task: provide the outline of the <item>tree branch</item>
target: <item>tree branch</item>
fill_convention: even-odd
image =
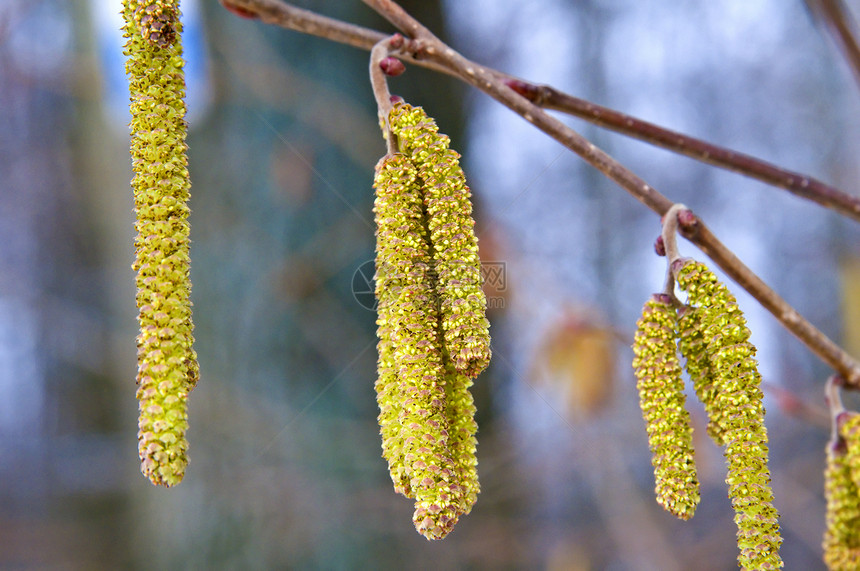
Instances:
[[[411,35],[413,40],[405,44],[398,53],[404,58],[422,64],[430,62],[490,95],[591,164],[645,205],[663,217],[674,203],[649,185],[641,178],[575,131],[568,127],[512,88],[509,77],[469,60],[442,42],[410,16],[391,0],[364,0],[399,29]],[[843,376],[847,384],[860,389],[860,364],[803,317],[734,255],[729,249],[716,238],[698,217],[691,215],[680,223],[680,232],[703,251],[730,277],[756,299],[820,358]],[[259,5],[274,6],[282,4],[274,0],[221,0],[226,3],[250,10]]]
[[[537,85],[495,70],[487,70],[504,81],[519,94],[541,107],[569,114],[594,124],[689,157],[787,190],[800,197],[810,200],[860,222],[860,199],[812,177],[782,168],[757,158],[670,130],[612,109],[589,102],[546,85]],[[259,17],[264,22],[339,42],[369,51],[387,35],[376,31],[346,23],[291,6],[279,0],[220,0],[226,7]],[[419,34],[428,39],[435,36],[428,30],[409,17],[401,7],[389,0],[379,1],[378,7],[395,27],[412,37]],[[405,50],[399,56],[407,62],[450,75],[456,75],[452,70],[434,60],[423,58],[420,52]],[[414,33],[408,26],[420,25]]]
[[[519,80],[509,80],[507,85],[540,107],[560,111],[586,120],[591,123],[712,165],[756,179],[827,207],[860,222],[860,199],[812,177],[787,170],[746,154],[727,149],[590,102],[559,91],[550,86],[533,84]]]
[[[331,18],[278,1],[272,0],[221,0],[222,5],[234,12],[241,14],[245,17],[256,17],[265,23],[320,37],[369,51],[377,43],[385,38],[385,34],[359,26]]]
[[[573,130],[522,97],[482,66],[468,60],[437,40],[430,40],[422,51],[439,64],[448,65],[457,72],[463,80],[480,89],[516,112],[540,129],[580,156],[647,206],[662,216],[670,209],[672,202],[620,163]],[[803,317],[728,249],[697,217],[693,217],[679,227],[683,236],[695,244],[740,286],[746,290],[820,358],[845,377],[847,384],[860,388],[860,364]]]
[[[860,49],[856,37],[856,26],[847,8],[842,0],[808,0],[806,1],[817,15],[822,18],[828,30],[833,37],[848,63],[857,81],[860,82]]]

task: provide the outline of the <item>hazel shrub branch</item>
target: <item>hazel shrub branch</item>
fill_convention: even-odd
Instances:
[[[580,156],[657,214],[664,215],[673,203],[646,182],[580,135],[547,113],[530,99],[545,102],[528,87],[532,84],[470,61],[442,42],[393,2],[367,0],[368,4],[409,37],[396,55],[406,62],[431,68],[456,77],[490,95]],[[848,385],[860,388],[860,363],[808,321],[744,264],[696,217],[690,213],[688,222],[681,225],[680,233],[701,250],[736,283],[750,294],[818,357],[842,376]],[[278,0],[221,0],[224,5],[273,24],[327,38],[368,50],[385,38],[383,34],[298,9]],[[774,184],[782,179],[782,187],[804,192],[808,197],[851,218],[860,219],[860,200],[834,188],[819,183],[811,177],[794,173],[727,149],[718,152],[700,140],[698,150],[690,156],[701,159],[715,154],[723,157],[726,168]],[[613,124],[626,126],[624,132],[651,143],[675,140],[677,152],[681,147],[694,150],[693,139],[680,139],[669,131],[658,134],[635,118],[619,114]],[[599,123],[609,116],[606,109],[593,106],[581,118]],[[537,92],[546,92],[542,86]]]
[[[474,408],[468,388],[490,359],[489,340],[468,189],[459,166],[459,158],[424,111],[390,98],[384,76],[402,73],[402,62],[426,66],[456,77],[485,92],[570,149],[664,219],[663,243],[657,249],[669,255],[665,290],[645,303],[634,344],[634,368],[652,456],[657,501],[682,520],[691,517],[700,498],[678,352],[709,417],[708,433],[725,451],[728,491],[735,511],[739,566],[744,569],[776,569],[784,566],[778,551],[782,542],[771,487],[761,382],[747,324],[732,294],[703,263],[679,257],[675,233],[685,236],[843,378],[845,387],[860,388],[860,364],[797,312],[717,239],[691,209],[675,204],[626,167],[541,108],[561,110],[646,141],[760,179],[860,221],[860,200],[813,179],[563,94],[545,86],[536,86],[470,61],[445,44],[392,0],[364,0],[405,35],[388,36],[291,7],[276,0],[221,0],[233,12],[371,50],[371,76],[388,150],[376,170],[377,274],[379,357],[376,385],[383,450],[396,491],[415,500],[414,524],[429,539],[445,538],[459,518],[470,511],[479,490],[476,470]],[[825,560],[832,569],[854,568],[853,550],[860,531],[852,527],[859,507],[847,503],[858,484],[859,446],[860,422],[842,413],[834,421],[834,439],[828,451],[828,530],[825,536]],[[683,303],[675,296],[675,283],[687,297]]]
[[[610,108],[573,96],[548,85],[538,85],[496,70],[489,70],[515,91],[539,107],[569,114],[594,124],[692,158],[787,190],[798,196],[832,209],[847,217],[860,221],[860,199],[813,177],[782,168],[750,155],[719,146],[691,136],[671,130]],[[221,0],[225,7],[246,17],[259,18],[264,22],[300,32],[311,34],[368,51],[388,36],[380,32],[327,17],[292,6],[280,0]],[[435,61],[422,58],[421,50],[417,49],[412,53],[400,54],[407,62],[450,75],[457,75],[450,68]]]

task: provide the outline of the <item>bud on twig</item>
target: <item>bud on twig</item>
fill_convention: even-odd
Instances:
[[[658,236],[654,244],[654,249],[656,254],[661,257],[666,256],[666,251],[665,244],[664,240],[662,236]]]
[[[247,19],[258,19],[260,15],[256,13],[239,6],[233,4],[228,0],[220,0],[225,9],[237,16]]]
[[[392,56],[389,56],[382,59],[379,63],[380,68],[386,75],[394,77],[402,74],[407,69],[400,59]]]

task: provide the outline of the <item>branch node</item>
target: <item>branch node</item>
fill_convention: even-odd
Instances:
[[[693,233],[697,230],[699,222],[698,217],[690,210],[685,207],[678,211],[677,216],[677,221],[680,228],[684,233],[688,232]]]

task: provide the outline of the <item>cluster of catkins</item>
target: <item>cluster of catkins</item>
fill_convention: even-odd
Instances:
[[[825,495],[827,503],[826,526],[823,543],[824,553],[824,560],[828,568],[835,571],[848,571],[860,569],[860,413],[843,411],[835,418],[834,433],[827,449],[827,466],[825,472]]]
[[[374,212],[377,226],[376,283],[378,339],[378,379],[376,383],[383,451],[396,491],[415,501],[414,525],[427,539],[441,539],[449,533],[461,515],[469,513],[479,491],[473,399],[469,391],[472,381],[490,362],[490,338],[470,196],[456,151],[449,148],[449,137],[439,133],[435,123],[421,108],[398,102],[388,115],[389,136],[396,138],[397,152],[384,157],[376,167]]]
[[[196,384],[199,374],[196,355],[193,349],[189,269],[189,212],[190,182],[186,159],[185,86],[181,45],[178,0],[124,0],[122,10],[124,20],[126,65],[130,86],[132,181],[136,219],[135,260],[139,333],[137,340],[138,357],[137,392],[140,408],[138,440],[142,471],[154,484],[171,486],[181,482],[187,463],[187,395]]]
[[[672,262],[671,270],[679,286],[687,295],[687,304],[683,306],[670,294],[655,294],[644,306],[635,337],[633,366],[636,374],[641,407],[648,434],[655,476],[657,501],[669,512],[682,519],[692,518],[700,497],[692,440],[690,417],[685,407],[684,385],[678,352],[682,355],[696,395],[704,405],[709,420],[708,433],[718,445],[723,446],[727,464],[728,493],[734,509],[739,551],[738,562],[742,569],[775,569],[784,566],[778,551],[781,541],[777,512],[774,507],[767,460],[768,445],[759,375],[749,331],[735,298],[706,266],[693,260],[681,258]]]

